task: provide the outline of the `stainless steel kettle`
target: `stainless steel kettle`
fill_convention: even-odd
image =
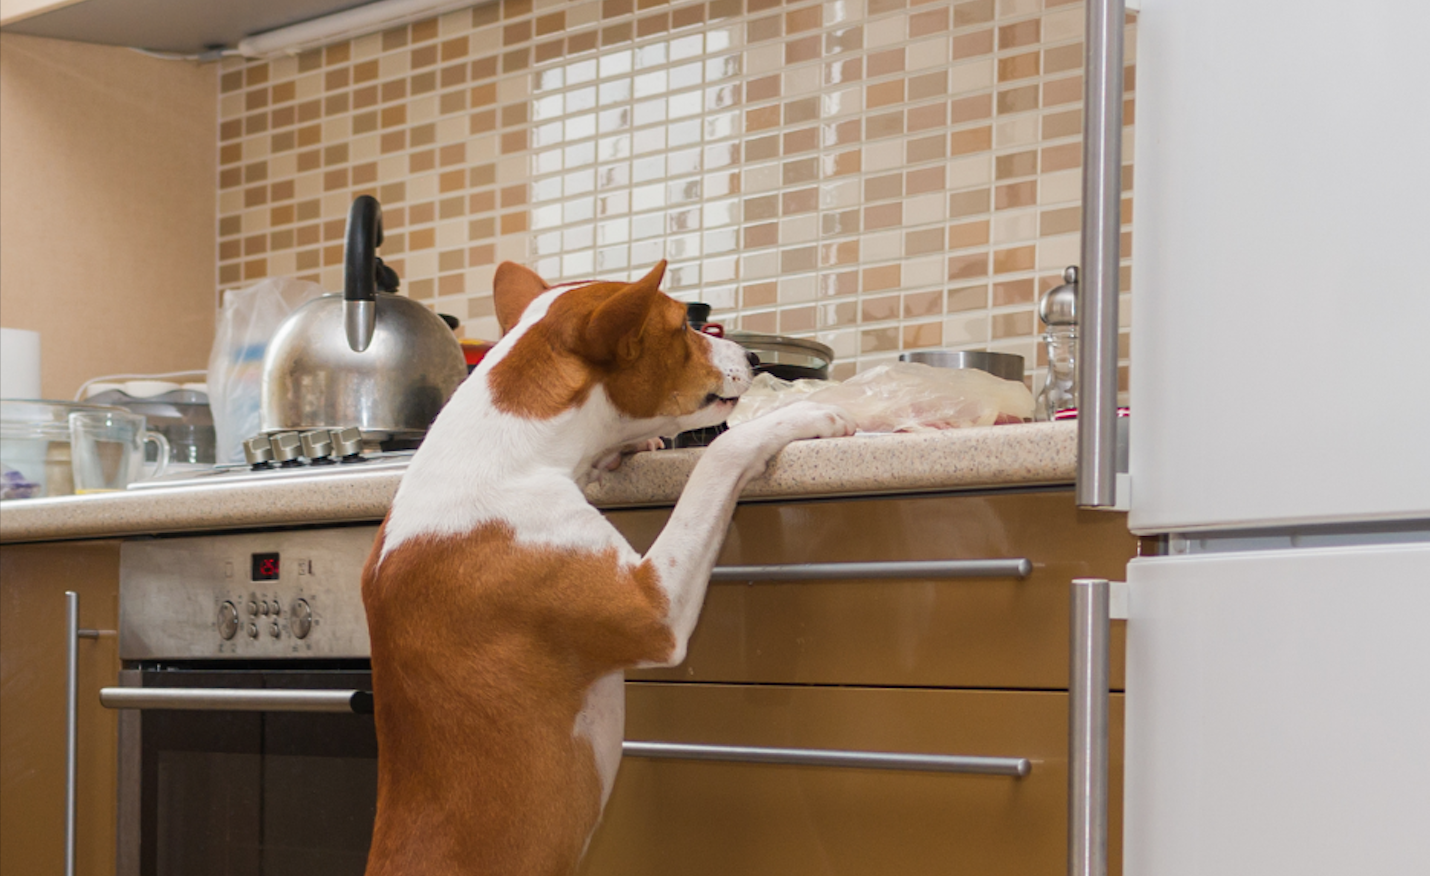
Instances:
[[[360,195],[352,205],[347,222],[343,293],[322,296],[298,308],[281,324],[264,355],[261,384],[260,422],[264,433],[354,427],[361,429],[366,443],[400,444],[420,439],[467,373],[464,356],[451,327],[443,318],[416,301],[395,294],[399,277],[375,255],[383,237],[380,205],[375,198]]]

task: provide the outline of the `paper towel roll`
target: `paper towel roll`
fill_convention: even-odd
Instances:
[[[13,399],[41,399],[41,379],[40,334],[34,331],[6,328],[0,328],[0,398]]]

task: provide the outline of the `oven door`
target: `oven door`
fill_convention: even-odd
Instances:
[[[163,667],[122,671],[120,687],[104,691],[105,704],[120,709],[120,812],[118,876],[188,876],[200,873],[227,876],[324,876],[363,873],[375,815],[377,749],[370,694],[371,673],[364,670],[206,669]]]

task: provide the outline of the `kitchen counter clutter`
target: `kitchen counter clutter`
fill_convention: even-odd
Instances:
[[[191,484],[130,490],[120,493],[8,501],[0,514],[0,543],[65,540],[174,532],[250,529],[283,526],[374,521],[383,518],[400,481],[401,469],[390,466],[366,470],[357,465],[349,471],[316,473],[310,476],[245,479],[231,483]],[[798,442],[785,449],[764,476],[749,485],[742,498],[752,500],[912,493],[1008,486],[1067,484],[1073,481],[1076,455],[1076,422],[1057,422],[844,438]],[[702,448],[639,453],[586,489],[589,499],[600,508],[670,505],[677,499]]]

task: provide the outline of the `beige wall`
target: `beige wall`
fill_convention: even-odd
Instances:
[[[86,378],[117,372],[151,373],[206,366],[214,325],[217,75],[215,67],[152,59],[128,50],[6,34],[0,36],[0,326],[40,331],[42,339],[43,394],[50,398],[70,398]]]

